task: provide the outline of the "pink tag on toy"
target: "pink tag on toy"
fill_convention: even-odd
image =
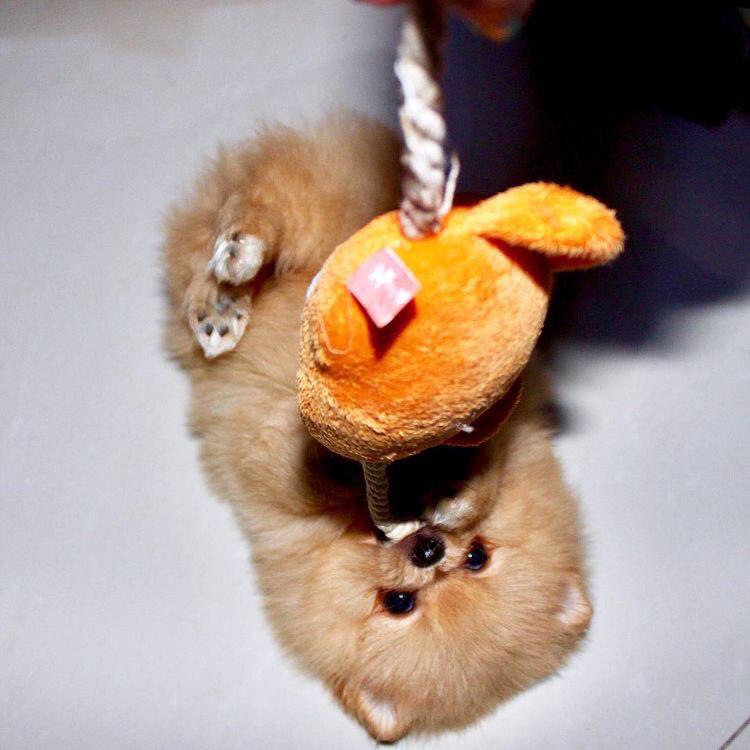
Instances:
[[[413,300],[420,288],[419,282],[398,255],[389,247],[374,254],[361,264],[347,281],[347,287],[365,309],[375,326],[382,328],[389,324],[408,303]]]

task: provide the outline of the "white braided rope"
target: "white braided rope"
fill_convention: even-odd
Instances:
[[[439,4],[429,0],[415,0],[405,20],[394,69],[401,86],[403,101],[398,113],[404,140],[404,148],[401,159],[404,171],[402,181],[401,224],[405,235],[412,239],[440,232],[442,217],[446,211],[446,156],[444,146],[446,127],[442,111],[442,98],[440,82],[440,47],[443,34],[444,19]],[[453,199],[451,194],[448,209]]]

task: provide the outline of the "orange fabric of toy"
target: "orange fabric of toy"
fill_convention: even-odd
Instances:
[[[378,217],[331,253],[313,286],[304,310],[298,380],[298,397],[301,414],[312,435],[331,450],[359,461],[392,461],[452,439],[459,443],[471,443],[471,432],[461,433],[492,407],[505,418],[517,400],[520,373],[528,362],[544,322],[554,271],[587,267],[612,260],[622,249],[623,234],[613,212],[592,198],[553,184],[533,183],[503,192],[470,208],[455,208],[447,215],[440,234],[415,241],[403,237],[397,211]],[[379,329],[347,287],[348,280],[367,259],[386,248],[395,253],[418,280],[417,295],[386,325]]]

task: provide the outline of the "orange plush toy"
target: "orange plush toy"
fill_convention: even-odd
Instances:
[[[553,184],[535,182],[508,190],[470,208],[455,208],[445,217],[440,233],[417,240],[403,236],[398,211],[381,215],[337,248],[327,260],[310,292],[304,311],[298,381],[300,411],[312,435],[332,451],[366,463],[390,462],[444,442],[475,443],[490,436],[510,413],[520,392],[519,377],[529,359],[544,322],[554,272],[593,266],[611,261],[623,248],[623,232],[613,212],[592,198]]]

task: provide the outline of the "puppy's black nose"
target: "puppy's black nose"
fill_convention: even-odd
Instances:
[[[423,529],[423,530],[413,535],[414,539],[409,556],[412,563],[417,567],[424,568],[437,564],[443,558],[445,551],[445,544],[441,537],[435,532]]]

